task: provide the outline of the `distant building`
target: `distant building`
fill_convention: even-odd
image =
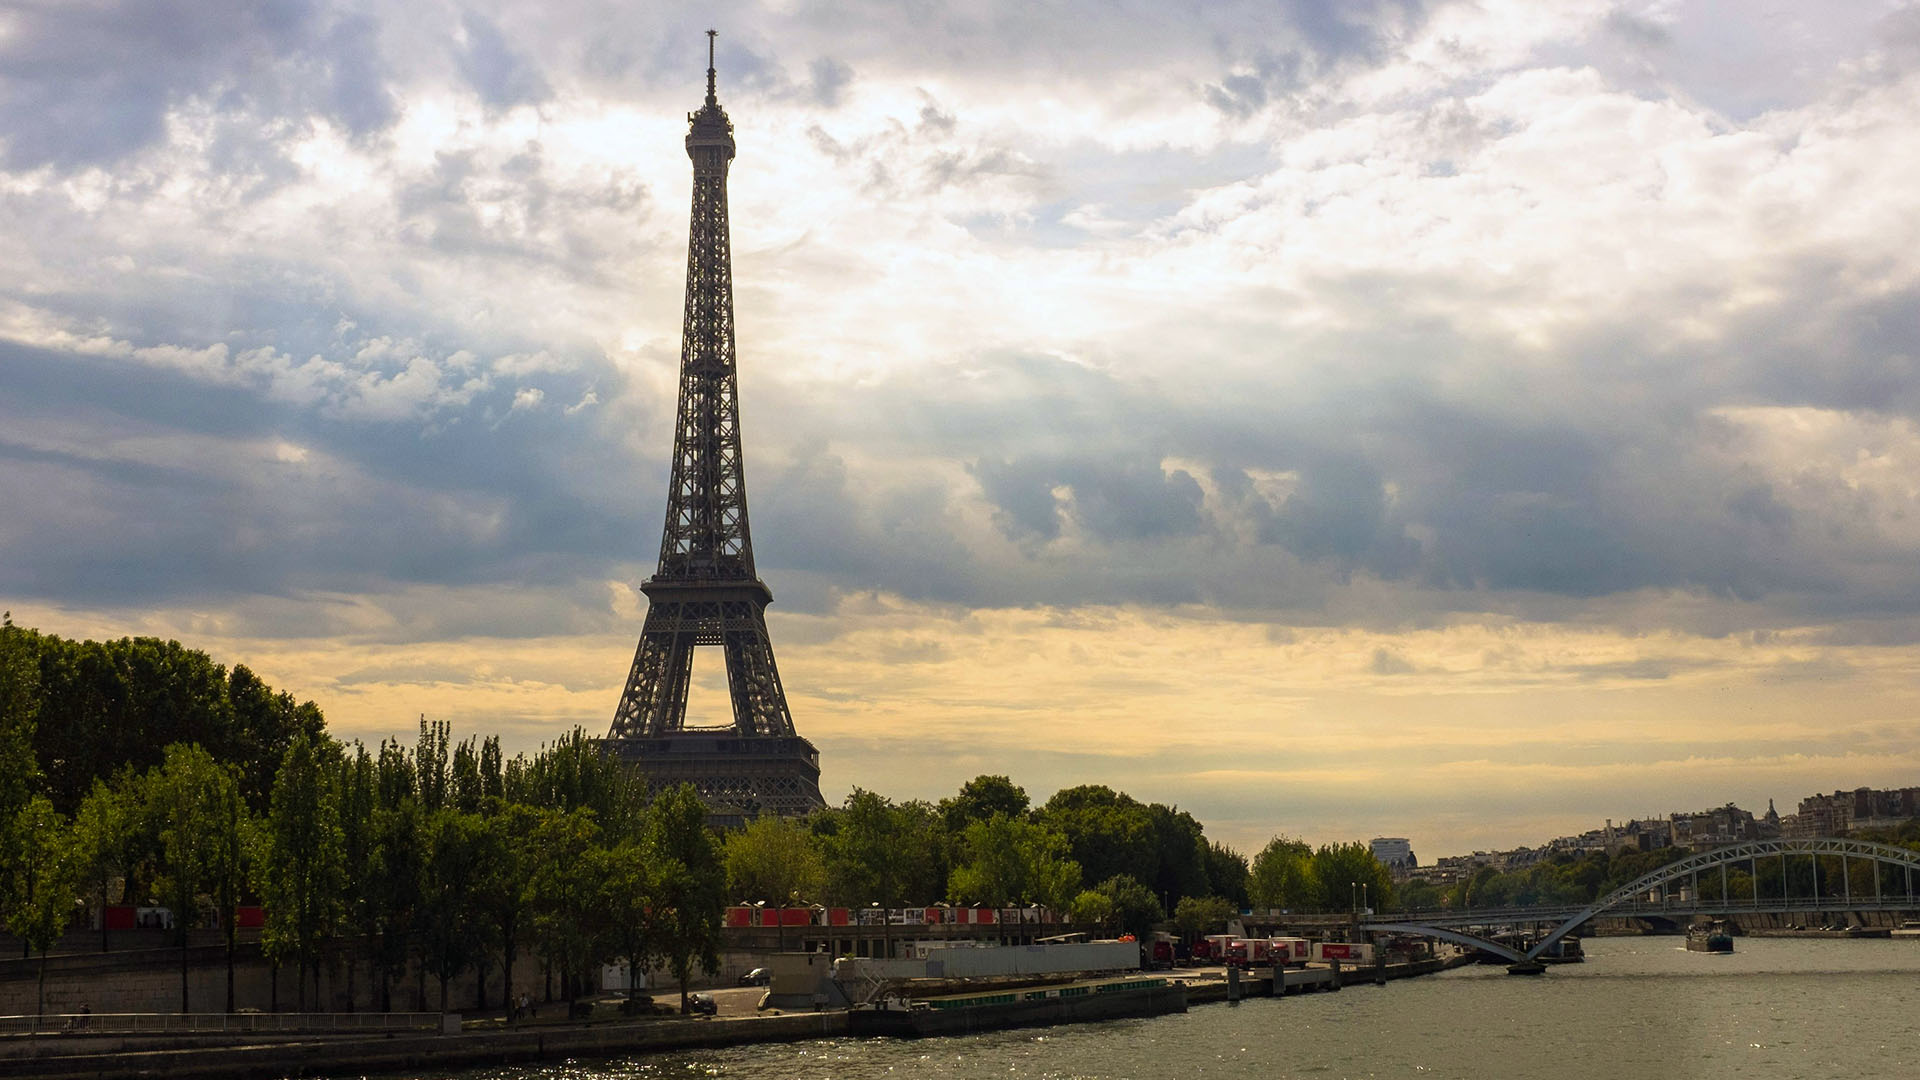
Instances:
[[[1762,831],[1759,820],[1750,812],[1729,803],[1722,807],[1691,813],[1673,813],[1669,818],[1672,845],[1700,850],[1760,839]]]
[[[1371,840],[1369,846],[1374,858],[1387,867],[1395,879],[1403,879],[1419,865],[1410,845],[1410,841],[1404,838],[1378,837]]]
[[[1836,791],[1829,795],[1812,795],[1800,801],[1797,813],[1782,820],[1781,835],[1796,838],[1827,836],[1845,837],[1860,829],[1889,828],[1920,817],[1920,788],[1872,789],[1863,787],[1850,791]]]

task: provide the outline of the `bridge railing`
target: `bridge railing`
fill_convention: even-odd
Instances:
[[[1622,903],[1594,914],[1594,918],[1619,916],[1859,911],[1920,911],[1920,898],[1901,895],[1878,898],[1810,897],[1777,897],[1689,900],[1646,901]],[[1514,907],[1476,910],[1391,913],[1370,917],[1365,922],[1377,926],[1397,923],[1452,926],[1499,925],[1542,922],[1557,923],[1587,910],[1588,905],[1545,907]]]

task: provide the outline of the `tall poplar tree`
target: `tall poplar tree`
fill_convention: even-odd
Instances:
[[[718,970],[721,914],[725,905],[725,869],[717,846],[705,825],[706,808],[692,787],[684,784],[664,791],[651,804],[649,827],[657,873],[655,889],[661,909],[659,949],[680,986],[681,1012],[688,1011],[688,982],[696,966],[709,975]]]
[[[11,871],[4,899],[5,924],[8,930],[41,954],[38,981],[36,1014],[44,1014],[44,991],[47,952],[64,931],[72,917],[78,897],[78,873],[71,855],[67,822],[44,796],[34,795],[13,816],[10,823],[13,839],[10,854]]]
[[[173,916],[180,949],[180,1012],[190,1012],[187,948],[190,931],[200,918],[200,896],[224,885],[228,899],[236,901],[240,876],[244,873],[236,850],[242,826],[239,788],[231,772],[198,745],[176,744],[164,748],[162,764],[147,775],[147,811],[158,837],[162,887]]]
[[[306,1010],[307,975],[311,972],[317,987],[318,961],[324,943],[332,936],[339,919],[343,860],[338,794],[334,789],[335,770],[328,763],[330,745],[303,732],[294,739],[276,776],[265,837],[266,857],[263,880],[267,919],[261,943],[270,957],[294,960],[299,974],[298,1008]]]

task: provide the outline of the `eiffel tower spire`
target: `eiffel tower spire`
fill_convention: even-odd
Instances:
[[[726,183],[735,148],[731,122],[717,101],[711,30],[706,102],[690,115],[686,149],[694,169],[681,363],[671,478],[657,572],[640,586],[650,603],[632,667],[608,736],[609,746],[639,763],[655,784],[693,781],[720,823],[757,812],[803,813],[819,806],[817,753],[808,741],[796,736],[763,615],[773,596],[755,572],[741,452]],[[724,653],[734,721],[726,728],[686,729],[685,715],[694,649],[718,645]]]

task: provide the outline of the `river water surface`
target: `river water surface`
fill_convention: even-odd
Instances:
[[[923,1076],[948,1080],[1105,1080],[1202,1077],[1229,1080],[1400,1078],[1418,1080],[1735,1078],[1753,1080],[1843,1077],[1920,1077],[1920,940],[1822,941],[1738,938],[1732,956],[1688,953],[1678,937],[1588,939],[1586,964],[1558,966],[1539,978],[1512,977],[1489,965],[1332,993],[1197,1006],[1184,1015],[924,1040],[836,1039],[624,1059],[479,1070],[451,1074],[465,1080],[624,1080],[628,1078],[721,1077],[730,1080],[847,1080]]]

